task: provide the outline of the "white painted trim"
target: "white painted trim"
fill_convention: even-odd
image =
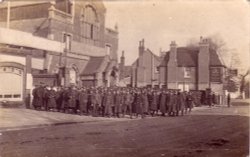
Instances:
[[[62,53],[65,45],[61,42],[59,42],[55,41],[40,37],[35,36],[30,33],[20,31],[11,29],[1,28],[0,29],[0,43],[4,44],[15,45],[20,46],[33,48],[38,49],[55,52]]]

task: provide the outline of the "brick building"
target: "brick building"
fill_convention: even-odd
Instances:
[[[224,94],[224,88],[226,68],[219,56],[217,52],[211,49],[210,48],[208,39],[201,38],[200,42],[198,47],[178,47],[174,40],[170,45],[170,50],[166,52],[160,52],[160,56],[153,54],[149,49],[145,49],[144,40],[140,41],[139,48],[139,56],[130,68],[132,72],[130,84],[137,87],[148,86],[164,88],[171,89],[179,89],[184,91],[193,90],[197,90],[204,91],[209,88],[213,91],[219,94]],[[127,75],[125,71],[125,75]]]
[[[159,86],[159,70],[158,66],[160,65],[161,61],[163,58],[156,55],[149,49],[146,49],[145,46],[145,42],[143,38],[139,43],[139,47],[138,52],[139,50],[139,56],[137,60],[133,63],[131,67],[132,69],[131,85],[137,87],[150,86],[152,87]]]
[[[210,49],[209,43],[208,39],[201,38],[200,42],[198,47],[177,47],[177,45],[173,40],[170,45],[170,50],[166,54],[159,67],[160,71],[160,78],[159,76],[160,85],[165,85],[169,89],[192,90],[205,90],[209,88],[214,92],[223,93],[223,87],[225,76],[226,69],[220,58],[218,54],[215,50]]]
[[[9,15],[7,7],[8,2],[4,2],[0,3],[0,81],[7,84],[1,84],[0,91],[0,100],[11,100],[18,101],[23,100],[26,95],[34,86],[43,82],[48,85],[67,85],[75,84],[78,86],[109,86],[115,84],[117,76],[117,70],[118,29],[116,25],[114,29],[105,28],[105,20],[106,8],[101,0],[94,1],[80,0],[82,1],[66,0],[56,0],[52,1],[16,1],[10,2]]]

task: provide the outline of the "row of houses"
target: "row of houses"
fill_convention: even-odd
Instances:
[[[155,54],[149,49],[145,47],[145,42],[143,38],[139,43],[138,52],[138,57],[134,63],[130,66],[124,66],[125,60],[124,55],[122,55],[120,63],[120,69],[121,75],[120,74],[121,84],[129,86],[140,87],[145,86],[161,88],[174,89],[179,89],[183,91],[196,90],[205,90],[210,89],[215,92],[220,94],[224,93],[225,88],[224,88],[226,72],[227,72],[226,67],[223,63],[218,54],[215,50],[211,49],[209,45],[209,40],[201,37],[198,47],[178,47],[176,42],[174,41],[171,42],[168,51],[161,51],[159,57]]]

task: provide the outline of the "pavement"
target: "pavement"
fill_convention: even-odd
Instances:
[[[0,132],[14,130],[16,130],[34,128],[55,125],[60,125],[78,123],[85,123],[107,121],[105,122],[116,121],[125,121],[132,120],[127,117],[128,118],[110,118],[102,117],[82,116],[57,112],[36,111],[36,110],[20,108],[0,108]],[[192,110],[195,111],[200,111],[204,110],[206,114],[213,108],[223,108],[227,107],[222,105],[218,105],[211,108],[207,106],[196,107]],[[249,115],[249,110],[239,111],[237,110],[241,110],[238,108],[234,110],[234,114],[243,114],[247,116]],[[243,102],[241,99],[241,103],[246,103],[249,104],[250,100],[246,100]],[[233,106],[235,104],[239,104],[235,100]],[[191,112],[193,113],[191,114],[197,114],[195,113]],[[219,114],[223,114],[225,113],[221,113]],[[198,112],[201,113],[203,112]]]

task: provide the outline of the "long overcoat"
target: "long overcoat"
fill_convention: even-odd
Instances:
[[[112,114],[112,110],[113,96],[111,93],[106,93],[105,95],[104,93],[103,101],[104,109],[104,113],[107,115],[111,115]]]
[[[152,100],[150,106],[150,110],[155,111],[158,109],[158,105],[159,99],[158,101],[159,97],[156,93],[151,95]]]
[[[176,112],[177,111],[176,107],[176,103],[177,95],[173,94],[170,95],[169,104],[169,112]]]
[[[161,113],[166,113],[167,111],[167,103],[166,99],[167,101],[167,97],[166,93],[161,93],[160,102],[160,109]]]
[[[185,107],[185,103],[184,94],[183,93],[179,93],[177,96],[177,105],[176,103],[177,107],[177,111],[183,111]]]
[[[47,95],[48,102],[46,103],[48,103],[47,106],[49,108],[56,108],[57,104],[56,103],[56,91],[52,89],[50,90],[48,90]]]
[[[118,95],[118,93],[114,95],[114,101],[115,113],[120,113],[122,108],[122,94],[119,93]]]
[[[142,100],[142,112],[144,113],[148,113],[149,109],[149,103],[147,94],[141,94]]]
[[[88,98],[88,93],[85,91],[81,91],[78,96],[79,104],[79,108],[81,112],[87,112],[87,108]]]
[[[67,99],[68,107],[71,108],[76,108],[77,93],[77,91],[72,89],[70,89],[67,93],[66,95]]]

